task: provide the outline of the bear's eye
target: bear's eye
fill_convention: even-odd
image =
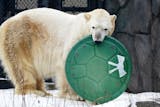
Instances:
[[[104,31],[107,31],[109,29],[105,28]]]
[[[92,26],[92,29],[95,29],[95,26]]]

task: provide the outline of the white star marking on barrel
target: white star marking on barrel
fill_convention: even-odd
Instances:
[[[126,75],[127,73],[124,69],[124,65],[125,57],[120,55],[117,55],[118,60],[118,64],[114,63],[115,62],[108,61],[108,64],[116,67],[114,68],[113,69],[109,71],[109,75],[110,74],[118,70],[119,72],[119,76],[120,78]]]

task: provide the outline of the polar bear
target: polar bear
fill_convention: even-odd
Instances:
[[[59,97],[65,97],[69,95],[71,99],[77,98],[75,93],[72,90],[68,84],[66,79],[64,70],[65,66],[65,61],[68,53],[74,44],[81,39],[87,35],[92,34],[93,41],[97,43],[102,42],[106,35],[112,35],[115,28],[116,15],[110,15],[106,10],[102,9],[96,9],[90,12],[81,13],[76,15],[67,14],[58,10],[46,8],[38,8],[24,11],[10,18],[3,23],[0,27],[0,58],[2,61],[4,67],[13,83],[15,87],[15,92],[18,94],[26,94],[30,93],[35,94],[42,96],[50,95],[45,89],[44,82],[44,78],[50,78],[55,76],[56,80],[56,87],[60,90]]]

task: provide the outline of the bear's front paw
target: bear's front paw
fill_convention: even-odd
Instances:
[[[69,93],[59,92],[58,95],[59,98],[63,98],[67,99],[80,101],[84,101],[85,100],[76,94],[74,93]]]

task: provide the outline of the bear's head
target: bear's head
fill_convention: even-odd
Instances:
[[[96,9],[92,11],[84,14],[84,16],[86,20],[89,27],[89,31],[91,35],[92,33],[92,38],[94,42],[98,43],[103,41],[106,35],[109,36],[111,36],[114,31],[115,27],[115,23],[117,16],[115,15],[110,15],[106,10],[102,9]]]

